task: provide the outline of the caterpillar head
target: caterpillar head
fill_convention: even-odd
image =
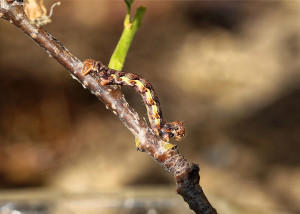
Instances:
[[[97,66],[98,62],[92,59],[86,59],[83,64],[83,66],[82,71],[81,71],[83,75],[87,75],[89,73],[94,70],[95,71],[97,70]]]

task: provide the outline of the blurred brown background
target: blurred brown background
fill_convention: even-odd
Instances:
[[[191,161],[200,164],[201,185],[209,195],[259,213],[300,213],[300,207],[300,71],[300,1],[136,1],[134,6],[145,5],[147,10],[143,23],[134,40],[126,61],[125,71],[140,74],[151,82],[160,98],[164,115],[167,121],[183,120],[187,128],[187,137],[178,144],[181,152]],[[73,192],[119,188],[146,185],[167,185],[174,188],[173,178],[159,167],[149,156],[136,151],[133,136],[105,106],[79,84],[71,78],[67,71],[15,27],[1,19],[0,24],[0,183],[1,189],[27,187],[51,187]],[[122,1],[63,1],[61,6],[54,9],[53,22],[44,27],[81,60],[88,58],[97,59],[107,64],[122,31],[125,5]],[[124,89],[127,99],[145,119],[146,111],[141,98],[133,90]],[[229,207],[217,202],[213,205],[222,213]],[[55,1],[44,1],[48,8]]]

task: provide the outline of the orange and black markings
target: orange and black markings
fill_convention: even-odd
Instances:
[[[151,84],[146,80],[139,75],[111,69],[108,68],[100,62],[90,59],[84,60],[84,65],[82,70],[82,74],[85,75],[89,74],[91,72],[100,80],[101,85],[115,85],[128,86],[134,88],[142,97],[145,104],[147,108],[148,117],[152,128],[155,134],[162,137],[164,141],[168,142],[171,137],[178,141],[184,137],[185,133],[185,128],[182,121],[168,122],[164,121],[159,101],[157,96]]]

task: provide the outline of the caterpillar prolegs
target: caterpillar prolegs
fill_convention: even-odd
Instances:
[[[178,141],[184,137],[185,133],[185,128],[182,121],[168,122],[164,121],[163,118],[159,100],[151,84],[146,80],[139,75],[111,69],[108,68],[100,62],[90,59],[84,60],[84,65],[82,70],[82,74],[85,75],[90,74],[88,73],[93,72],[100,81],[101,85],[115,85],[128,86],[134,88],[142,97],[147,109],[148,116],[151,126],[151,127],[156,135],[161,136],[164,141],[168,142],[171,137]]]

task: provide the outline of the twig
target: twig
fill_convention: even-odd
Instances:
[[[83,64],[80,60],[70,53],[60,42],[41,27],[31,25],[23,10],[23,4],[20,0],[9,3],[5,0],[0,0],[0,16],[19,28],[69,71],[74,79],[77,79],[84,87],[88,89],[108,107],[124,124],[140,142],[138,150],[146,153],[152,156],[163,168],[174,176],[177,187],[177,193],[181,195],[195,213],[200,214],[213,214],[217,213],[207,199],[199,183],[200,178],[198,165],[188,162],[179,152],[176,146],[170,149],[164,147],[164,142],[157,136],[153,132],[148,126],[128,104],[120,90],[110,86],[103,86],[97,81],[89,75],[84,76],[81,72]]]

